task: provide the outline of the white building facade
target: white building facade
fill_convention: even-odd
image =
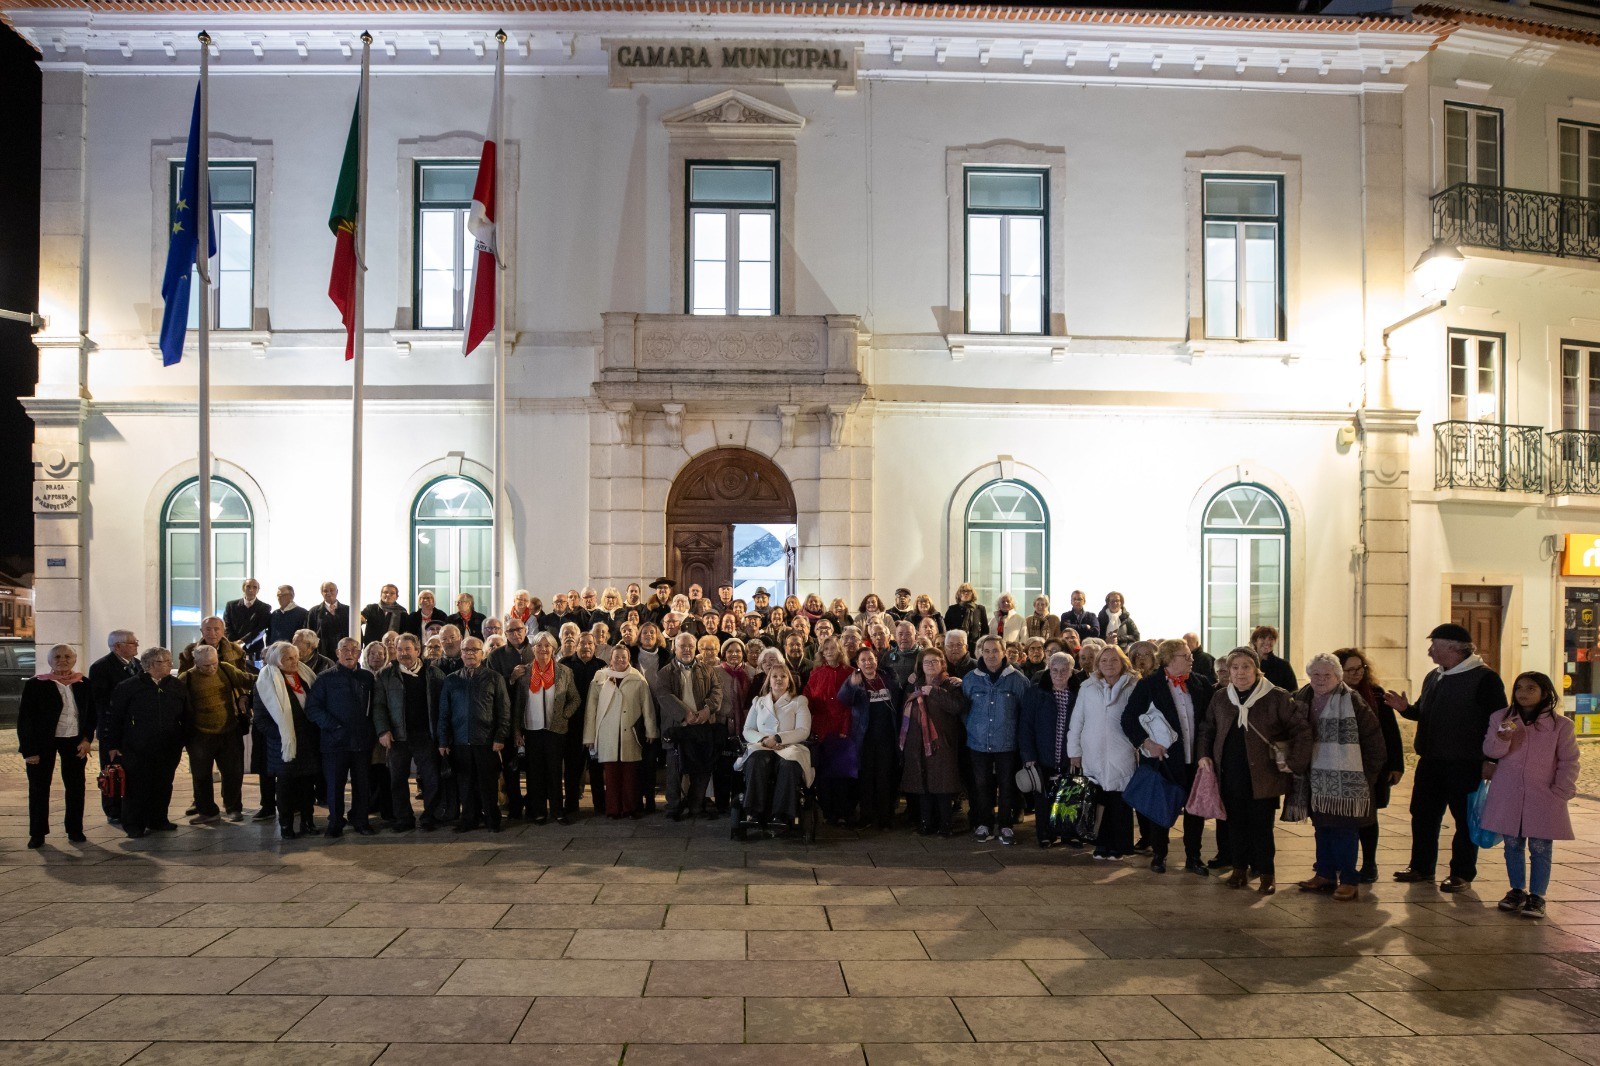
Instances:
[[[4,15],[39,48],[45,73],[41,373],[34,398],[38,640],[96,646],[107,628],[129,625],[149,641],[183,639],[198,607],[195,359],[164,369],[155,346],[167,226],[198,66],[197,31],[212,34],[211,181],[222,241],[212,342],[215,582],[222,600],[247,572],[312,602],[323,579],[360,605],[380,587],[487,592],[492,512],[499,507],[509,590],[726,576],[759,524],[780,543],[798,588],[850,601],[905,585],[944,604],[966,579],[984,596],[1120,592],[1148,635],[1199,630],[1212,651],[1238,643],[1257,622],[1278,625],[1293,659],[1352,642],[1370,649],[1385,679],[1421,678],[1427,630],[1452,612],[1475,622],[1504,669],[1561,669],[1569,609],[1595,580],[1558,576],[1565,533],[1600,532],[1600,353],[1595,200],[1600,188],[1600,86],[1594,39],[1452,6],[1396,16],[1248,17],[897,5],[611,2],[584,7],[528,0],[462,11],[375,2],[363,24],[316,4],[10,3]],[[374,34],[368,175],[362,588],[347,589],[351,384],[337,312],[325,293],[334,242],[326,223],[354,99],[361,31]],[[496,29],[508,43],[501,247],[507,257],[505,498],[493,499],[492,346],[460,358],[466,209],[490,101]],[[1449,305],[1385,336],[1385,327],[1431,305],[1412,268],[1438,237],[1460,247],[1468,263]],[[1529,245],[1504,210],[1511,188],[1555,198],[1567,244]]]

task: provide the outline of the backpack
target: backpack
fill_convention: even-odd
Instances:
[[[1050,825],[1057,835],[1066,838],[1076,838],[1088,843],[1094,842],[1097,836],[1099,816],[1099,786],[1083,775],[1063,775],[1054,787],[1049,809]]]
[[[118,763],[110,763],[98,774],[97,783],[104,798],[111,799],[122,799],[126,793],[126,776],[124,768]]]

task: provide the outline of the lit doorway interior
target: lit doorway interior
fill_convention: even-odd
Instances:
[[[753,604],[754,590],[765,587],[774,604],[780,604],[795,588],[795,560],[797,552],[797,525],[790,523],[765,523],[761,524],[734,524],[733,529],[733,571],[734,597]]]

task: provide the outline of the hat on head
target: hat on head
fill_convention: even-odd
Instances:
[[[1463,643],[1472,643],[1472,637],[1468,630],[1462,626],[1452,623],[1445,623],[1434,628],[1429,635],[1429,639],[1438,639]]]
[[[1043,781],[1037,766],[1028,766],[1017,771],[1015,779],[1018,789],[1024,793],[1031,793],[1043,790]]]
[[[734,587],[733,582],[724,580],[717,585],[718,589],[724,588],[733,589]]]
[[[770,592],[764,587],[758,587],[753,594],[755,596],[766,596],[770,597]]]
[[[675,582],[666,577],[659,577],[648,586],[653,589],[664,587],[671,588],[675,587]]]
[[[904,595],[909,596],[913,594],[909,588],[902,587],[895,590],[894,595],[899,596]]]

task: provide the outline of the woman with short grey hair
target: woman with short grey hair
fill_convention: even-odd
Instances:
[[[1357,900],[1360,880],[1357,864],[1360,827],[1372,814],[1372,786],[1385,764],[1386,749],[1380,724],[1372,708],[1342,680],[1343,667],[1335,655],[1319,652],[1306,665],[1308,684],[1292,696],[1297,711],[1306,717],[1312,732],[1312,752],[1309,772],[1294,783],[1307,807],[1315,832],[1314,876],[1298,883],[1302,892],[1330,893],[1341,903]]]

